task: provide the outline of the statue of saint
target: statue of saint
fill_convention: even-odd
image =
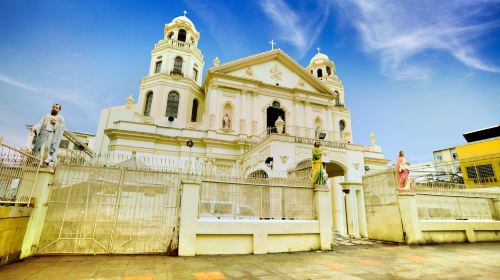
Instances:
[[[224,117],[223,118],[223,128],[226,129],[230,129],[231,127],[231,120],[227,113],[226,113]]]
[[[43,163],[53,166],[56,161],[57,152],[62,136],[64,132],[64,119],[60,112],[61,108],[61,104],[55,103],[52,107],[51,113],[44,115],[38,123],[32,127],[32,130],[35,135],[34,146],[31,152],[35,155],[40,155],[42,148],[44,151],[43,155],[45,159]]]
[[[320,142],[321,141],[317,140],[314,143],[314,147],[312,151],[312,180],[313,184],[318,185],[325,185],[325,181],[324,170],[322,162],[322,156],[323,152],[320,148]]]

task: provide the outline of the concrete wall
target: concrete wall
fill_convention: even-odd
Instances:
[[[1,206],[0,207],[0,266],[13,262],[20,259],[22,245],[32,210],[31,207]]]
[[[199,218],[198,211],[200,186],[201,182],[193,181],[183,181],[183,194],[181,199],[179,245],[179,256],[188,256],[222,254],[259,254],[316,250],[316,249],[327,250],[331,249],[332,236],[331,232],[332,226],[332,215],[330,194],[328,190],[315,190],[314,197],[314,203],[316,208],[317,220],[267,220],[245,219],[219,219],[215,217],[207,217]]]

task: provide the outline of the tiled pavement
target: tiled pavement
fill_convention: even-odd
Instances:
[[[53,256],[35,257],[0,268],[0,279],[112,279],[135,280],[170,279],[199,279],[207,280],[230,279],[500,279],[500,242],[494,243],[455,244],[424,246],[409,246],[390,244],[383,244],[335,247],[334,251],[326,252],[312,252],[257,255],[177,257],[138,255],[132,256]]]

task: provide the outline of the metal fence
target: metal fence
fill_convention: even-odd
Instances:
[[[299,180],[291,180],[281,179],[277,181],[269,178],[231,178],[231,180],[225,180],[204,178],[202,182],[200,192],[199,216],[207,216],[237,218],[269,219],[296,220],[312,220],[316,218],[313,202],[313,191],[309,181]]]
[[[480,194],[473,193],[441,190],[437,193],[435,192],[431,193],[417,192],[416,199],[419,219],[424,220],[431,220],[435,219],[442,220],[494,220],[500,213],[496,213],[493,204],[493,196],[484,193]]]
[[[395,175],[393,168],[381,171],[366,175],[363,178],[363,184],[365,200],[366,207],[384,205],[397,204],[397,189]]]
[[[30,205],[32,202],[32,196],[41,164],[41,160],[38,158],[33,156],[26,152],[3,143],[0,137],[0,203],[5,204]]]
[[[178,210],[180,199],[180,174],[173,172],[146,170],[123,165],[107,166],[95,164],[59,163],[56,170],[54,183],[47,204],[48,208],[37,254],[116,254],[167,253],[176,250],[178,242]]]

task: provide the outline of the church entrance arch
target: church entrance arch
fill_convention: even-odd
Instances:
[[[275,123],[278,119],[280,117],[285,123],[286,124],[285,114],[285,110],[283,109],[278,101],[274,101],[271,106],[268,107],[266,111],[267,124],[266,125],[268,133],[269,134],[273,133],[277,133],[277,129]],[[284,127],[284,133],[286,132]]]

